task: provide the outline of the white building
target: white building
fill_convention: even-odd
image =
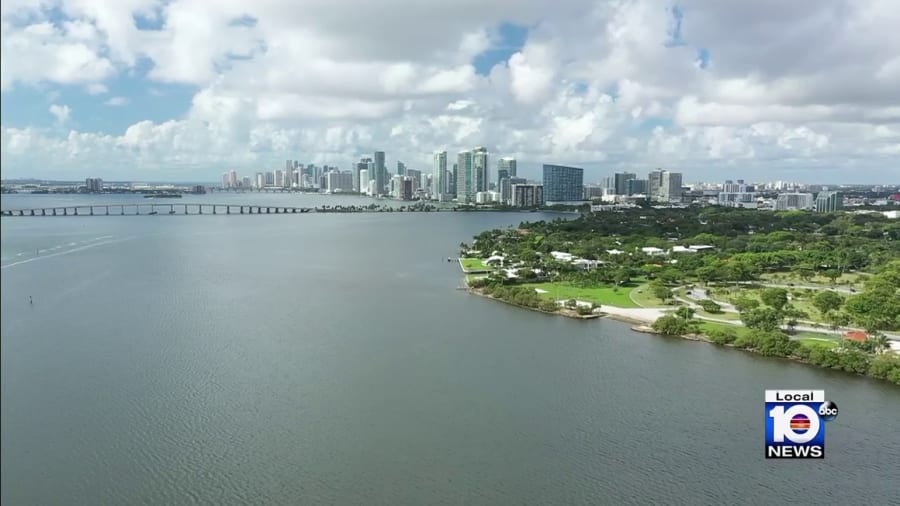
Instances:
[[[641,252],[650,256],[656,256],[665,254],[665,250],[655,247],[642,247]]]
[[[777,196],[777,199],[775,205],[775,210],[802,210],[815,208],[815,200],[813,194],[809,193],[782,193]]]
[[[435,151],[433,155],[432,187],[431,190],[432,200],[443,201],[447,193],[448,186],[447,175],[447,151]]]

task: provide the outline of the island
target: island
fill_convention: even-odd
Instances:
[[[696,340],[881,379],[900,385],[900,224],[880,214],[839,212],[813,213],[803,211],[775,212],[720,207],[644,208],[580,214],[578,218],[524,223],[517,227],[485,231],[475,236],[471,244],[460,243],[459,261],[469,292],[533,310],[582,319],[609,317],[634,323],[634,330]]]

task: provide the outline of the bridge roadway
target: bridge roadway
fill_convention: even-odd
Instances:
[[[0,212],[1,216],[113,216],[164,215],[243,214],[287,214],[310,213],[315,208],[284,206],[246,205],[201,203],[131,203],[133,204],[87,205],[32,208],[18,209],[4,209]]]

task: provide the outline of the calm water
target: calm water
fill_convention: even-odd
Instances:
[[[525,311],[456,291],[462,280],[457,265],[445,262],[461,242],[481,230],[537,218],[536,214],[390,214],[167,217],[2,218],[2,500],[4,504],[648,504],[897,503],[900,496],[900,387],[696,343],[638,334],[616,321],[582,322]],[[842,408],[840,418],[827,426],[827,458],[823,461],[766,461],[763,457],[763,389],[820,387]],[[353,197],[255,195],[227,197],[233,202],[327,204],[369,202]],[[3,196],[3,208],[61,202],[54,196]],[[67,203],[124,201],[122,196],[69,197]],[[226,201],[217,195],[182,200]]]

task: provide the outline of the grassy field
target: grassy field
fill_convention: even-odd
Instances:
[[[821,315],[817,309],[811,304],[811,298],[816,294],[816,290],[794,289],[788,289],[789,301],[792,306],[808,314],[804,320],[817,321],[821,322]],[[732,302],[735,297],[746,296],[761,302],[760,293],[762,289],[758,288],[728,287],[714,287],[711,298],[718,301]],[[800,293],[799,297],[794,295],[795,292]]]
[[[796,339],[803,345],[811,348],[814,347],[821,347],[831,349],[837,347],[839,343],[835,340],[831,340],[825,339],[804,337]]]
[[[631,300],[629,293],[633,287],[621,287],[617,289],[611,286],[591,287],[586,288],[577,286],[564,282],[547,282],[543,283],[531,283],[519,285],[528,288],[544,290],[548,293],[539,293],[539,297],[550,300],[565,300],[572,299],[627,308],[635,308],[640,307]]]
[[[661,300],[654,296],[648,285],[649,284],[641,284],[631,290],[630,295],[631,299],[639,305],[639,306],[648,308],[667,307],[673,307],[667,305]]]
[[[738,313],[728,312],[724,311],[720,313],[710,313],[701,309],[697,309],[695,314],[705,317],[733,321],[740,321],[740,316]]]
[[[488,274],[468,274],[470,275],[466,275],[466,281],[470,283],[475,280],[478,279],[486,278]]]
[[[464,272],[476,271],[485,270],[492,270],[492,267],[484,263],[483,259],[479,258],[461,258],[460,261],[462,268]]]

